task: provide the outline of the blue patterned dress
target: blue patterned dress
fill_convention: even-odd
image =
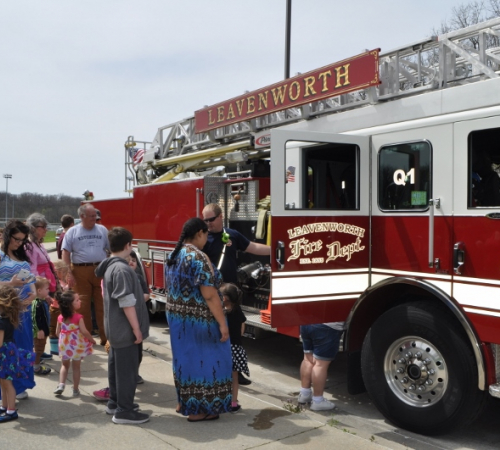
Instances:
[[[0,330],[4,330],[4,337],[2,345],[0,347],[0,379],[16,380],[29,378],[29,370],[32,366],[35,359],[35,354],[32,352],[28,352],[22,349],[18,349],[13,340],[13,336],[15,328],[7,317],[0,316]]]
[[[232,389],[232,359],[230,341],[220,342],[221,335],[218,324],[209,309],[201,293],[200,286],[210,286],[219,287],[222,279],[218,271],[213,272],[209,258],[194,246],[186,245],[179,252],[174,265],[166,267],[165,274],[168,290],[167,313],[173,357],[174,380],[182,415],[208,414],[213,415],[231,411]]]
[[[33,352],[33,336],[31,312],[31,305],[21,314],[19,326],[14,331],[14,342],[17,348],[24,350],[29,354]],[[0,281],[10,281],[14,275],[18,273],[22,269],[30,270],[29,262],[12,260],[9,256],[0,251]],[[28,378],[17,378],[12,381],[17,394],[24,392],[27,389],[32,389],[35,385],[33,367],[31,366],[26,370]],[[34,283],[34,279],[32,282],[25,285],[19,289],[18,295],[21,300],[25,300],[30,295],[31,291],[30,284]]]

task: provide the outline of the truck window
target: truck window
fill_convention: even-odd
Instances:
[[[428,203],[431,198],[431,157],[432,149],[430,143],[426,141],[405,143],[384,146],[380,149],[378,161],[378,173],[379,179],[378,202],[380,210],[397,211],[410,210],[425,211],[428,207]]]
[[[287,148],[286,159],[285,190],[286,209],[335,210],[359,210],[359,146],[352,144],[319,144],[313,145]]]
[[[468,137],[468,208],[489,207],[496,207],[500,206],[500,128],[492,128],[494,129],[479,130],[471,132]]]

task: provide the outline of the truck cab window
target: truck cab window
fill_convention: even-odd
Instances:
[[[481,130],[471,132],[468,137],[468,171],[469,175],[468,180],[468,208],[487,207],[496,207],[500,206],[500,128],[495,128],[491,129]]]
[[[287,146],[286,159],[285,188],[285,201],[287,209],[334,210],[359,210],[359,146],[351,144],[337,144],[333,143],[303,146]]]
[[[379,187],[378,192],[378,202],[381,210],[395,211],[402,210],[426,210],[431,196],[431,144],[426,141],[398,144],[382,147],[379,153],[378,166]]]

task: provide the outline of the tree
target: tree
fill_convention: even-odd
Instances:
[[[31,193],[13,194],[9,193],[8,198],[8,212],[9,218],[16,218],[24,221],[31,213],[38,212],[44,215],[49,223],[59,223],[60,219],[63,214],[69,214],[76,216],[78,207],[83,199],[79,197],[71,197],[63,194],[53,195],[46,195]],[[5,211],[5,199],[6,197],[5,192],[0,193],[0,211]]]

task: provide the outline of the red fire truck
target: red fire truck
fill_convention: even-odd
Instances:
[[[245,295],[243,303],[252,333],[263,327],[297,337],[299,324],[346,321],[344,350],[348,352],[350,393],[367,390],[377,407],[396,425],[424,434],[435,434],[468,424],[477,417],[489,395],[500,397],[499,370],[500,324],[500,18],[473,26],[382,53],[374,50],[200,110],[192,117],[160,128],[152,142],[140,142],[130,136],[125,145],[127,176],[133,176],[132,198],[92,202],[101,210],[105,226],[121,225],[131,229],[153,296],[152,311],[162,310],[165,302],[164,265],[186,219],[199,215],[204,204],[216,202],[223,208],[226,226],[238,230],[253,240],[271,245],[271,260],[242,253],[239,257],[239,280]]]

